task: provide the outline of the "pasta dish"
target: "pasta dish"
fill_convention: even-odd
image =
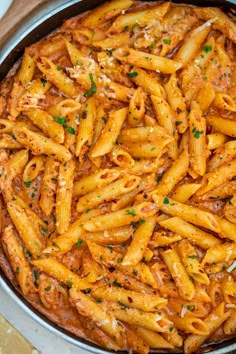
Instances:
[[[113,0],[85,13],[66,20],[59,29],[42,40],[27,47],[20,61],[16,63],[0,85],[0,266],[12,283],[34,307],[55,323],[77,336],[108,350],[146,354],[153,350],[182,351],[186,354],[199,352],[201,346],[207,343],[216,343],[236,335],[236,63],[236,22],[218,7],[202,7],[154,1]]]

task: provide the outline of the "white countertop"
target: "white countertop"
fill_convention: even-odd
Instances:
[[[75,346],[58,337],[58,336],[54,334],[49,332],[38,323],[31,318],[27,313],[21,309],[5,291],[0,284],[0,313],[17,329],[39,350],[44,354],[55,354],[53,353],[62,354],[91,354],[91,353]]]

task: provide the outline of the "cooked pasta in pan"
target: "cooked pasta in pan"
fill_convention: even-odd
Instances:
[[[26,48],[21,60],[17,62],[0,85],[0,266],[14,285],[32,305],[51,320],[75,335],[108,350],[146,354],[155,350],[182,350],[185,354],[196,353],[203,344],[219,342],[236,335],[236,51],[236,22],[217,7],[199,7],[168,2],[144,2],[128,0],[114,0],[66,21],[59,29],[42,40]]]

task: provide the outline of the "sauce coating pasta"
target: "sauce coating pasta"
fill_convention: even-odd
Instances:
[[[146,354],[154,350],[183,350],[185,354],[196,353],[203,344],[221,341],[235,336],[236,284],[236,111],[236,22],[218,8],[177,5],[167,2],[144,2],[128,0],[114,0],[68,20],[54,33],[25,49],[22,59],[14,66],[0,85],[0,267],[16,287],[33,306],[54,322],[77,336],[112,351],[123,351]]]

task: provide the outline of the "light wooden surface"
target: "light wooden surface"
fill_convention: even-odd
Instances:
[[[16,31],[17,31],[17,26],[25,20],[34,11],[38,8],[43,4],[50,1],[51,0],[14,0],[13,2],[4,16],[0,21],[0,46],[1,48],[1,43],[4,43],[7,39],[9,37]]]

